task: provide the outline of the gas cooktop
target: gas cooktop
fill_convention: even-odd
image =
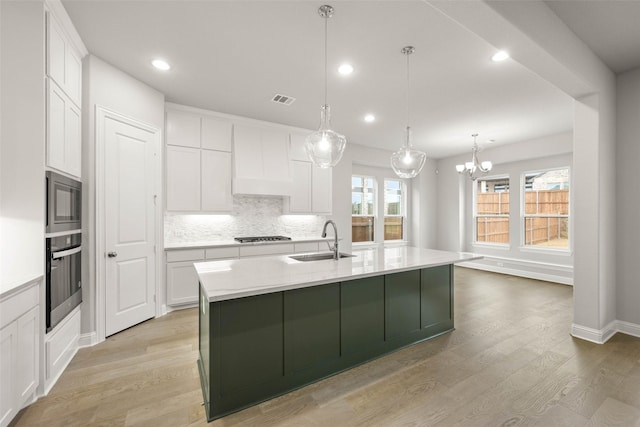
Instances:
[[[233,239],[241,243],[263,242],[272,241],[287,241],[292,239],[290,237],[282,236],[257,236],[253,237],[236,237]]]

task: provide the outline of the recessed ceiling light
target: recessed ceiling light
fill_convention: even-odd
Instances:
[[[500,50],[502,51],[499,51],[492,56],[492,60],[495,62],[500,62],[505,60],[509,58],[509,56],[508,52],[504,51]]]
[[[368,123],[374,122],[375,120],[375,116],[372,114],[368,114],[364,116],[364,121]]]
[[[347,75],[351,74],[354,70],[353,66],[345,63],[345,64],[340,65],[340,66],[338,69],[339,73],[343,75]]]
[[[495,143],[495,139],[487,139],[486,142],[487,143],[491,144]]]
[[[156,68],[160,70],[165,71],[169,70],[171,68],[169,64],[165,61],[161,59],[156,59],[152,61],[152,65]]]

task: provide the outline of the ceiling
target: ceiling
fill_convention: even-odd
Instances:
[[[417,48],[410,57],[409,108],[414,144],[431,158],[440,158],[471,151],[471,133],[480,133],[478,143],[485,146],[491,138],[496,146],[572,130],[572,99],[514,61],[492,62],[491,57],[497,49],[452,21],[423,1],[352,1],[334,0],[335,14],[328,22],[328,101],[332,109],[333,129],[346,135],[348,142],[392,150],[401,146],[403,130],[407,120],[407,62],[400,49],[410,44]],[[167,101],[242,116],[311,129],[317,128],[324,89],[324,21],[316,12],[322,1],[201,1],[63,0],[63,4],[87,47],[91,53],[164,93]],[[579,36],[582,31],[599,42],[598,34],[608,32],[590,27],[574,15],[595,17],[584,11],[595,11],[594,1],[558,1],[551,5]],[[619,35],[597,45],[604,51],[599,55],[613,69],[624,69],[640,65],[640,60],[628,58],[627,49],[608,56],[608,47]],[[161,56],[171,64],[171,70],[162,72],[152,68],[150,61]],[[270,101],[277,92],[297,99],[286,107]],[[356,70],[349,76],[341,76],[336,69],[343,62],[350,62]],[[376,122],[366,124],[362,118],[368,113],[376,115]],[[640,10],[631,7],[623,12],[625,16]],[[608,25],[616,21],[608,14]]]

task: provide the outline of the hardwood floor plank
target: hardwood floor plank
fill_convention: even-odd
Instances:
[[[11,427],[102,426],[214,427],[243,426],[347,427],[356,426],[545,426],[640,426],[640,339],[617,333],[606,345],[599,345],[573,338],[569,335],[572,321],[572,287],[455,267],[455,331],[401,350],[303,388],[212,422],[206,421],[196,364],[198,324],[197,308],[175,311],[116,334],[97,346],[80,350],[49,394],[19,413]]]

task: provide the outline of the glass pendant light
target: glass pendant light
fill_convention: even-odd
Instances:
[[[305,140],[305,149],[309,157],[314,164],[322,168],[334,167],[341,160],[346,144],[346,138],[342,135],[330,129],[331,125],[330,108],[327,102],[327,25],[328,19],[332,17],[334,10],[332,6],[326,5],[322,5],[318,10],[319,15],[325,19],[325,42],[324,73],[325,77],[324,88],[324,104],[321,108],[321,118],[319,130],[307,136]]]
[[[418,175],[424,166],[426,159],[426,153],[413,149],[411,141],[411,129],[409,125],[409,57],[416,49],[411,46],[406,46],[400,51],[407,56],[407,125],[405,129],[405,133],[403,145],[400,149],[392,154],[391,159],[391,165],[396,174],[401,178],[412,178]]]

